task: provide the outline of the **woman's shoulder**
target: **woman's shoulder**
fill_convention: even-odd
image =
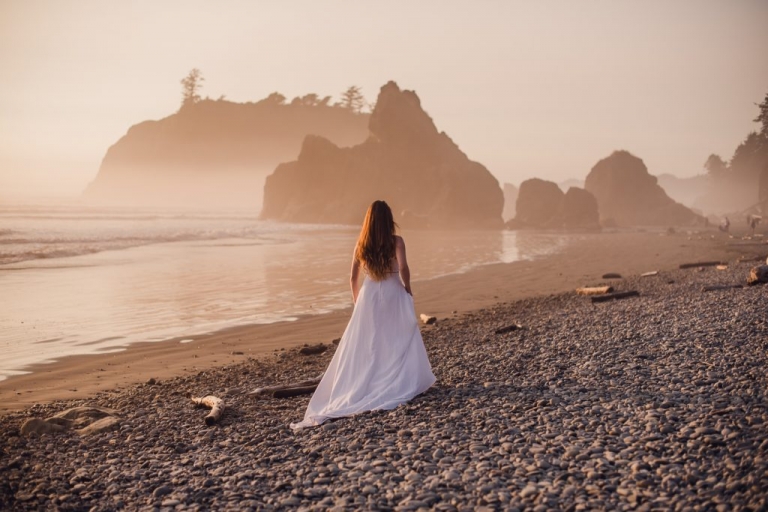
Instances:
[[[397,235],[394,235],[394,238],[396,246],[400,246],[404,245],[404,240],[401,236]]]

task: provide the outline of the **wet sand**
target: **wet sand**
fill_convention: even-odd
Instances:
[[[768,246],[763,243],[740,244],[718,233],[686,234],[663,234],[647,232],[615,232],[588,236],[574,242],[564,251],[534,260],[483,266],[464,274],[452,275],[413,284],[417,313],[428,313],[441,319],[515,300],[564,292],[580,286],[602,283],[601,275],[608,272],[632,275],[655,270],[671,270],[686,262],[713,260],[731,261],[742,255],[749,257],[765,256]],[[12,377],[0,383],[0,413],[22,409],[36,403],[87,397],[101,391],[121,388],[153,378],[162,380],[240,361],[245,358],[265,356],[274,351],[309,343],[328,342],[341,336],[350,314],[350,308],[326,314],[302,317],[298,321],[236,327],[196,337],[193,342],[181,343],[182,339],[134,344],[124,351],[108,354],[67,357],[55,363],[33,366],[30,374]]]

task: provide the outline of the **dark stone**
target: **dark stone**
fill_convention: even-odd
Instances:
[[[155,498],[159,498],[167,495],[171,493],[172,491],[171,487],[165,486],[160,486],[155,489],[153,493],[153,497]]]

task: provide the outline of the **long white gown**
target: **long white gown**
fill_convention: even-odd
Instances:
[[[335,354],[309,403],[303,421],[290,424],[294,430],[319,425],[328,419],[349,416],[366,411],[392,409],[429,389],[435,381],[417,322],[412,296],[405,291],[397,272],[393,272],[383,281],[375,281],[365,275],[350,321],[340,341]]]

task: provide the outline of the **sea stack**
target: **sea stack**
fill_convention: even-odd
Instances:
[[[701,217],[686,207],[672,200],[658,184],[656,177],[651,175],[642,160],[628,151],[616,151],[596,164],[586,178],[585,189],[597,198],[600,215],[600,220],[602,225],[637,226],[645,225],[652,226],[689,225],[704,221]]]
[[[364,143],[348,148],[341,148],[322,137],[306,136],[297,160],[279,165],[265,182],[262,218],[290,222],[358,224],[372,201],[382,199],[390,203],[399,225],[409,228],[454,229],[500,228],[502,224],[503,194],[498,182],[484,166],[470,160],[444,132],[439,132],[430,116],[422,109],[419,98],[413,91],[401,90],[395,82],[390,82],[382,87],[369,122],[369,136]]]

